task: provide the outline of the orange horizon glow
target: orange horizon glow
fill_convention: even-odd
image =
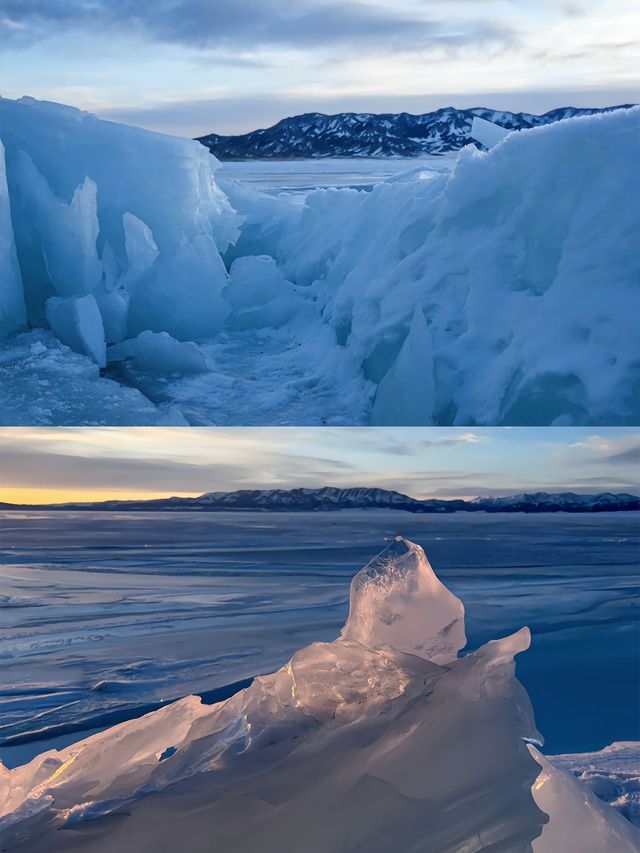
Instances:
[[[203,491],[192,492],[172,491],[145,491],[113,489],[90,489],[80,490],[45,488],[8,488],[0,489],[0,502],[25,505],[54,504],[93,502],[112,500],[149,500],[174,497],[199,497]],[[471,500],[478,496],[474,493],[467,495],[437,495],[438,500]],[[432,495],[421,494],[409,495],[419,500],[433,499]],[[237,491],[235,487],[220,491]],[[296,488],[294,487],[278,486],[277,488]]]
[[[196,497],[202,492],[180,492],[109,489],[79,489],[33,488],[8,487],[0,489],[0,502],[16,504],[54,504],[103,501],[115,499],[122,500],[142,500],[174,497]]]

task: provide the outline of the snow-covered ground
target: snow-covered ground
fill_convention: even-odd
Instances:
[[[469,147],[455,157],[397,160],[219,164],[200,144],[105,122],[72,109],[25,99],[17,101],[0,100],[4,168],[0,173],[0,244],[3,248],[0,305],[0,417],[5,424],[386,424],[620,424],[637,422],[640,410],[635,339],[640,271],[637,138],[640,108],[574,119],[510,134],[487,154]]]
[[[579,780],[547,761],[531,743],[540,741],[528,695],[515,676],[514,656],[527,651],[531,635],[526,627],[459,657],[466,644],[464,604],[437,579],[421,547],[398,536],[351,580],[348,618],[337,640],[308,644],[277,672],[258,678],[230,699],[208,706],[193,695],[140,718],[107,729],[60,751],[51,751],[1,776],[3,848],[30,851],[81,849],[85,851],[181,849],[193,853],[214,849],[246,853],[304,849],[306,853],[335,853],[346,850],[386,853],[390,849],[453,853],[464,850],[556,853],[633,853],[640,834],[626,819],[597,797]]]

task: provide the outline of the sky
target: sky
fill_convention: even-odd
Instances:
[[[112,119],[179,135],[195,136],[210,132],[238,133],[270,125],[285,116],[314,111],[426,112],[444,106],[478,106],[541,112],[560,106],[605,106],[639,100],[640,4],[631,0],[329,0],[77,0],[0,0],[0,75],[3,97],[29,96],[71,104]]]
[[[640,430],[629,428],[487,428],[470,430],[462,428],[191,428],[0,428],[1,501],[31,503],[189,495],[245,488],[345,487],[366,486],[393,489],[418,498],[444,498],[510,494],[525,491],[572,491],[583,493],[610,491],[640,492]]]

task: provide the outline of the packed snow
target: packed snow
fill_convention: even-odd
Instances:
[[[0,331],[12,365],[20,363],[27,334],[39,344],[44,329],[87,362],[124,392],[135,388],[150,404],[141,424],[159,422],[171,406],[184,422],[202,424],[621,424],[637,422],[640,412],[634,318],[640,314],[640,270],[637,139],[640,108],[625,109],[505,134],[486,121],[476,129],[491,151],[468,146],[456,156],[383,169],[373,160],[369,184],[360,162],[349,185],[317,166],[316,190],[305,166],[282,165],[274,184],[274,165],[233,168],[223,167],[199,143],[106,122],[71,108],[27,99],[1,100],[0,121],[5,163],[0,178]],[[9,369],[1,369],[2,423],[55,423],[58,409],[36,391],[16,398]],[[75,423],[109,422],[96,390],[73,416]],[[57,352],[46,364],[62,389],[66,384],[65,361]]]
[[[573,774],[600,799],[616,809],[636,826],[640,827],[640,744],[636,742],[616,742],[599,751],[587,753],[577,753],[553,756],[553,765]]]
[[[558,838],[565,853],[632,853],[640,835],[629,822],[594,797],[570,774],[557,769],[529,744],[540,741],[528,696],[515,677],[514,656],[528,649],[530,638],[527,627],[459,658],[465,642],[462,603],[439,582],[420,546],[399,537],[353,578],[349,617],[341,637],[331,642],[311,643],[274,674],[260,677],[230,699],[208,707],[193,695],[138,719],[126,722],[58,751],[50,751],[11,771],[1,770],[3,848],[33,851],[77,849],[103,851],[116,849],[157,850],[159,843],[194,853],[214,848],[248,853],[299,849],[301,837],[307,853],[349,850],[385,853],[391,848],[436,853],[492,850],[558,853]]]

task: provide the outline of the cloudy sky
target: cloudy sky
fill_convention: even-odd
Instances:
[[[2,45],[2,94],[7,97],[31,96],[73,104],[107,117],[173,133],[195,135],[212,131],[234,133],[269,125],[282,117],[306,111],[426,111],[451,104],[461,107],[477,105],[540,112],[562,105],[601,106],[638,100],[640,4],[628,0],[325,0],[0,0],[0,37]]]
[[[206,491],[248,488],[342,486],[375,486],[398,490],[416,497],[471,497],[483,494],[507,494],[523,491],[640,491],[640,432],[635,429],[544,428],[500,428],[472,430],[450,428],[340,428],[209,428],[205,429],[133,428],[8,428],[0,429],[0,467],[3,473],[0,500],[22,502],[89,500],[116,497],[156,497],[166,495],[196,495]]]

